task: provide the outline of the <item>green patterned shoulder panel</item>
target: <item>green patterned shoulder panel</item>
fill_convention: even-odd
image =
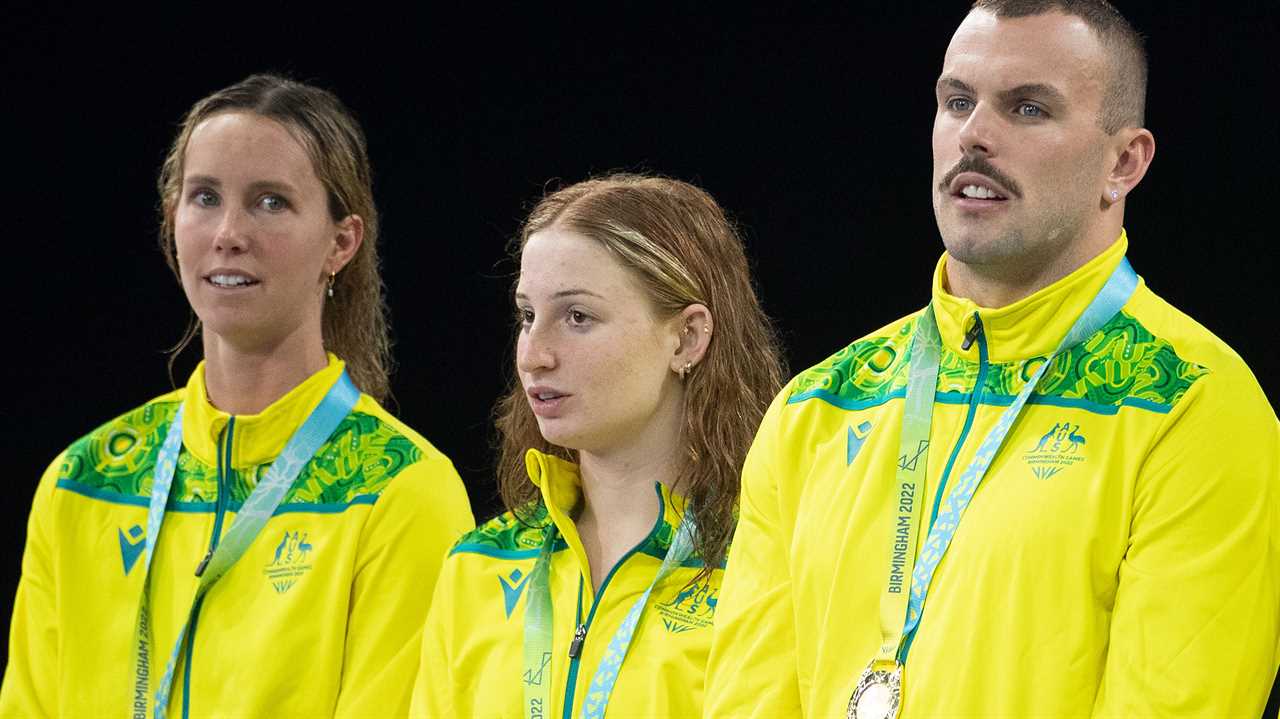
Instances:
[[[464,535],[456,544],[451,553],[467,552],[499,556],[533,556],[542,546],[550,520],[545,506],[538,502],[530,506],[533,511],[522,521],[509,511],[497,516]]]
[[[152,469],[166,434],[180,403],[173,399],[160,398],[107,422],[75,442],[67,449],[57,478],[100,490],[130,496],[146,496],[150,490]]]
[[[891,335],[860,340],[851,344],[824,361],[797,376],[787,403],[796,403],[812,398],[819,398],[844,409],[855,409],[883,402],[890,394],[905,389],[910,345],[916,322],[914,317],[905,322]]]
[[[1121,311],[1089,339],[1054,359],[1030,402],[1075,407],[1111,415],[1124,405],[1163,413],[1170,411],[1197,380],[1210,372],[1206,367],[1182,359],[1168,341],[1153,334],[1134,317]],[[796,378],[788,404],[815,398],[844,409],[857,410],[875,406],[905,393],[910,343],[916,320],[912,317],[892,335],[857,341]],[[943,403],[967,403],[978,377],[978,364],[944,349],[940,358],[937,401]],[[1008,405],[1039,366],[1037,360],[991,364],[984,380],[982,403]]]
[[[372,415],[354,412],[344,418],[326,444],[304,468],[281,504],[286,505],[309,505],[331,509],[375,498],[395,476],[424,457],[422,449],[387,423]],[[107,423],[75,443],[68,449],[58,478],[89,494],[109,499],[146,498],[150,494],[155,461],[179,403],[162,398]],[[209,510],[218,497],[218,467],[205,463],[185,450],[180,454],[170,501],[171,509]],[[265,475],[272,462],[228,471],[230,508],[237,509]]]
[[[361,495],[376,495],[383,491],[391,480],[406,468],[423,459],[423,450],[390,425],[372,415],[353,412],[344,419],[329,440],[306,467],[294,484],[284,501],[288,503],[348,504]],[[265,475],[267,465],[261,465],[256,469],[260,477]],[[248,487],[242,491],[247,498]]]
[[[1211,371],[1207,368],[1182,359],[1168,341],[1154,335],[1133,316],[1121,311],[1093,336],[1055,359],[1037,388],[1037,397],[1080,402],[1084,404],[1118,408],[1122,405],[1135,406],[1162,412],[1172,409],[1197,380]],[[986,389],[1002,394],[1016,394],[1028,379],[1024,375],[1036,369],[1031,362],[1019,366],[1002,364],[1001,371],[992,373]]]

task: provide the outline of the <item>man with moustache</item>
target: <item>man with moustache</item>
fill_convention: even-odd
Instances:
[[[1125,261],[1124,207],[1152,160],[1155,139],[1143,126],[1146,65],[1141,39],[1112,6],[1101,0],[979,0],[953,35],[936,88],[933,205],[946,252],[936,266],[929,308],[865,336],[791,381],[767,413],[745,467],[741,514],[719,603],[707,685],[706,717],[1159,716],[1258,716],[1277,670],[1280,573],[1280,433],[1274,413],[1248,368],[1227,345],[1153,293]]]

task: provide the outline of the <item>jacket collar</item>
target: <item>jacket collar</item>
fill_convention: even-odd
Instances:
[[[947,349],[971,361],[978,361],[979,349],[976,342],[966,351],[962,349],[965,335],[973,326],[975,312],[981,319],[990,362],[1009,362],[1047,355],[1055,351],[1059,343],[1105,283],[1127,251],[1127,236],[1122,229],[1120,237],[1107,249],[1067,276],[1015,303],[998,309],[980,308],[973,301],[950,294],[945,287],[945,269],[948,258],[945,252],[937,264],[933,278],[932,301],[941,337]]]
[[[328,365],[305,380],[259,413],[252,415],[236,415],[231,440],[231,467],[241,469],[273,461],[296,430],[319,404],[345,367],[345,363],[332,354],[328,354]],[[208,400],[205,379],[205,364],[202,360],[192,374],[182,394],[184,403],[183,440],[186,449],[202,462],[214,466],[218,466],[218,456],[224,433],[233,416],[214,407]]]
[[[529,478],[540,490],[544,504],[552,521],[578,560],[584,576],[589,576],[587,557],[573,517],[582,497],[582,481],[578,465],[530,448],[525,454],[526,468]],[[654,482],[654,501],[661,503],[660,515],[649,535],[642,541],[642,545],[657,541],[665,537],[668,541],[682,520],[685,507],[685,498],[670,492],[666,486],[659,482]],[[663,531],[664,525],[670,531]]]

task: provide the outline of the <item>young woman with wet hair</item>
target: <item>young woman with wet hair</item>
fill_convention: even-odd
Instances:
[[[759,421],[784,374],[775,336],[754,292],[740,238],[715,201],[706,192],[684,182],[654,177],[614,175],[573,185],[545,197],[533,208],[518,237],[519,278],[513,294],[517,317],[516,359],[510,391],[497,405],[497,426],[502,438],[497,480],[507,511],[466,536],[455,546],[445,564],[428,619],[412,715],[432,717],[600,717],[610,705],[626,716],[700,716],[703,672],[722,570],[733,526],[741,466]]]

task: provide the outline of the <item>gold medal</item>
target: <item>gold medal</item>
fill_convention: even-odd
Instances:
[[[895,662],[888,666],[884,663],[873,661],[864,671],[860,677],[848,705],[846,719],[895,719],[899,716],[901,705],[901,693],[903,668],[901,663]],[[877,664],[887,667],[877,669]]]

